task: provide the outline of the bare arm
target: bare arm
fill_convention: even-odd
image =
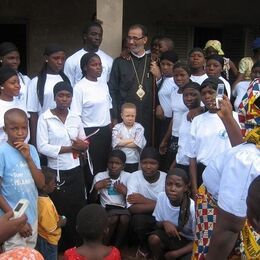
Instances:
[[[22,142],[15,142],[14,144],[16,149],[19,150],[24,157],[27,163],[31,173],[33,179],[37,187],[40,189],[44,186],[45,182],[45,178],[40,169],[37,168],[32,158],[30,153],[30,149],[29,145]]]
[[[233,61],[229,60],[230,69],[235,77],[239,76],[238,75],[238,70],[236,66]]]
[[[133,193],[129,195],[128,195],[127,199],[128,203],[132,204],[129,208],[130,212],[134,214],[148,213],[152,213],[155,207],[156,203],[156,201],[149,199],[138,193]]]
[[[235,81],[232,85],[232,91],[234,89],[237,84],[241,81],[246,80],[244,78],[244,74],[239,72],[238,71],[238,75]]]
[[[165,154],[167,150],[167,146],[170,138],[171,137],[173,122],[173,118],[170,123],[167,131],[162,141],[161,142],[159,149],[160,154]]]
[[[209,250],[206,259],[210,260],[227,259],[234,246],[237,239],[239,233],[242,229],[245,222],[245,218],[241,218],[227,212],[218,207],[218,213],[216,225],[213,231],[209,247]]]
[[[244,142],[240,127],[234,118],[232,112],[232,106],[227,96],[224,96],[222,101],[220,103],[220,110],[217,111],[218,116],[220,117],[223,123],[228,134],[231,145],[234,146],[238,145]]]

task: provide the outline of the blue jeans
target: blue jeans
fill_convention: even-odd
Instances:
[[[49,243],[48,242],[47,240],[38,235],[37,241],[36,248],[43,256],[45,260],[57,260],[57,245],[53,245]]]

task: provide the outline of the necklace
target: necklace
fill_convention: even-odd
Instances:
[[[144,98],[145,92],[143,89],[143,84],[142,86],[143,82],[146,68],[147,60],[147,55],[145,55],[145,60],[142,76],[141,81],[140,81],[135,65],[133,60],[131,56],[131,60],[136,77],[137,81],[137,82],[139,86],[138,85],[138,90],[136,92],[137,96],[142,100],[143,96]]]

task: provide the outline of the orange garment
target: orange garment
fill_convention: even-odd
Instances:
[[[59,240],[61,236],[61,228],[57,227],[57,223],[59,220],[59,216],[55,207],[52,201],[49,197],[39,196],[38,199],[38,234],[45,239],[51,244],[53,245],[57,245]]]

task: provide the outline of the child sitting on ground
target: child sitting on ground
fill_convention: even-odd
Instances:
[[[20,199],[25,199],[29,200],[29,205],[26,211],[28,222],[21,228],[19,232],[4,243],[4,250],[6,251],[18,247],[28,247],[35,248],[37,237],[37,203],[38,195],[37,188],[42,188],[44,184],[44,177],[40,169],[40,161],[36,149],[31,145],[24,143],[28,133],[28,121],[26,113],[22,109],[13,108],[4,113],[4,130],[7,135],[8,140],[0,146],[0,187],[1,191],[0,196],[0,215],[12,210]]]
[[[132,214],[131,223],[131,228],[136,236],[139,244],[139,248],[137,254],[138,259],[142,258],[147,256],[149,252],[147,242],[148,233],[154,230],[155,224],[156,224],[155,219],[152,215],[154,210],[157,198],[159,193],[165,191],[165,183],[166,173],[159,170],[159,165],[160,157],[159,153],[155,148],[151,147],[146,147],[142,152],[140,158],[140,162],[141,170],[132,173],[128,181],[127,186],[127,206]]]
[[[146,146],[146,140],[144,136],[144,130],[143,126],[135,121],[136,117],[136,106],[132,103],[124,103],[121,108],[121,115],[123,122],[119,123],[115,125],[112,131],[112,145],[113,149],[117,148],[125,152],[126,158],[125,171],[129,172],[133,172],[138,170],[139,161],[140,155],[141,150]]]
[[[53,203],[48,194],[52,193],[55,189],[56,183],[56,176],[53,170],[43,165],[42,170],[45,177],[45,184],[41,190],[39,190],[38,205],[38,229],[37,250],[43,255],[45,260],[50,260],[57,259],[57,248],[58,242],[61,236],[61,227],[66,224],[66,217],[58,215],[57,211]]]
[[[127,190],[126,186],[130,173],[123,171],[126,159],[126,156],[124,152],[120,150],[112,150],[109,156],[108,163],[108,171],[98,173],[94,178],[92,187],[91,192],[91,199],[94,203],[98,201],[98,194],[100,194],[100,201],[103,208],[105,208],[108,214],[108,224],[109,232],[105,235],[104,240],[105,244],[109,245],[112,244],[119,248],[121,247],[124,241],[125,236],[128,230],[128,226],[130,218],[130,214],[126,207],[126,198]]]
[[[195,208],[194,201],[189,197],[188,188],[189,180],[185,170],[178,168],[174,168],[167,173],[165,185],[165,192],[160,193],[157,200],[156,206],[152,215],[156,218],[157,224],[157,228],[149,237],[149,242],[150,248],[155,259],[191,259],[191,255],[194,235],[195,227]]]
[[[96,204],[89,204],[80,210],[77,216],[77,231],[84,241],[83,244],[79,247],[72,248],[65,251],[64,256],[64,260],[94,260],[98,259],[111,260],[120,260],[121,258],[119,250],[115,247],[109,247],[102,244],[103,235],[108,229],[108,220],[106,211],[100,205]]]

